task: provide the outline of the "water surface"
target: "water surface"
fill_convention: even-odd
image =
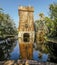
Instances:
[[[20,55],[20,51],[18,42],[17,40],[16,45],[13,50],[10,54],[10,59],[15,60],[19,59]],[[48,54],[43,54],[41,59],[37,56],[39,56],[39,51],[35,50],[33,52],[33,59],[39,61],[47,61],[48,57]]]

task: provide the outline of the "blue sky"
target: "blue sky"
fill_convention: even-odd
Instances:
[[[4,10],[4,12],[8,13],[14,20],[16,24],[17,28],[18,26],[19,19],[18,14],[18,6],[21,6],[19,5],[24,6],[29,6],[29,5],[34,7],[34,20],[38,19],[38,17],[39,19],[38,14],[42,12],[46,15],[44,16],[48,16],[49,15],[48,11],[49,13],[49,5],[54,2],[57,2],[57,0],[0,0],[0,8],[1,6]]]

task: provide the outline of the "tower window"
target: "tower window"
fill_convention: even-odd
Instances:
[[[29,42],[29,36],[30,38],[29,33],[24,33],[23,36],[23,41],[25,42]]]

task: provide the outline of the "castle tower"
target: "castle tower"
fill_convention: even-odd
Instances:
[[[19,22],[18,33],[18,37],[20,50],[20,54],[22,59],[32,59],[33,54],[33,50],[34,36],[34,23],[33,16],[34,8],[32,7],[27,6],[29,7],[27,7],[21,6],[18,8],[19,18]]]

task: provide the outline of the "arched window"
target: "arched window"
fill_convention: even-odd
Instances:
[[[29,42],[29,36],[30,38],[29,33],[24,33],[23,36],[23,41],[25,42]]]

